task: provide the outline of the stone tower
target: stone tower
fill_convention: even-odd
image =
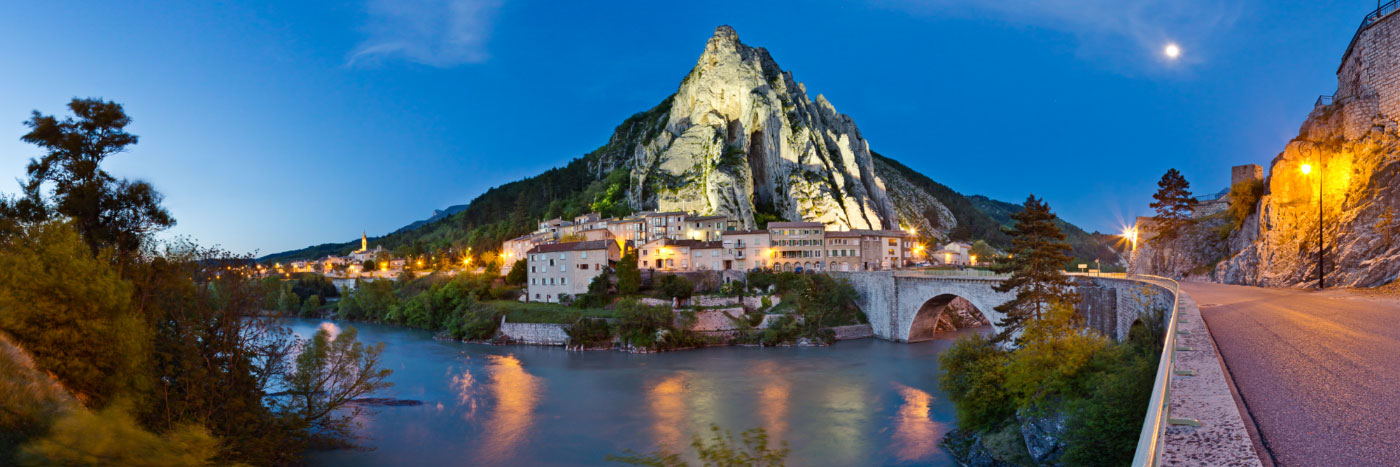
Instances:
[[[1233,166],[1231,170],[1232,175],[1231,180],[1231,186],[1232,188],[1242,182],[1252,180],[1264,181],[1262,166],[1255,164],[1248,164],[1246,165]]]

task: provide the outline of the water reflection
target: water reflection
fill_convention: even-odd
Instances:
[[[788,420],[790,389],[791,385],[786,376],[779,372],[779,364],[774,361],[762,361],[753,366],[753,372],[760,375],[760,381],[758,411],[764,427],[774,442],[782,440],[788,429]]]
[[[456,392],[457,402],[457,408],[463,410],[462,419],[470,421],[474,419],[478,405],[479,399],[475,385],[475,378],[472,374],[469,368],[464,368],[460,374],[450,374],[449,377],[450,388]],[[440,402],[437,407],[440,412],[443,408]]]
[[[937,443],[941,436],[937,424],[929,418],[931,397],[927,392],[897,383],[894,384],[903,401],[894,418],[894,432],[892,442],[892,447],[898,460],[907,461],[923,459],[938,449]]]
[[[855,380],[831,381],[822,388],[826,413],[822,427],[825,434],[821,439],[830,451],[827,456],[833,464],[856,464],[868,446],[869,441],[870,413],[875,410],[869,402],[874,398],[865,382]]]
[[[686,386],[686,376],[682,374],[676,374],[668,377],[650,387],[647,392],[647,397],[653,421],[652,431],[655,435],[655,446],[675,452],[687,444],[682,428],[686,417],[687,407],[685,398]]]
[[[518,449],[529,439],[529,432],[534,420],[536,408],[540,399],[541,387],[539,379],[525,370],[518,359],[511,355],[489,355],[486,370],[490,377],[489,390],[495,401],[484,431],[479,460],[488,463],[506,463],[516,457]]]

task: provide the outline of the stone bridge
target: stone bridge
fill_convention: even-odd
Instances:
[[[969,302],[992,323],[993,328],[1000,331],[995,324],[1005,316],[993,308],[1014,298],[1014,293],[997,292],[992,288],[1001,281],[1002,277],[952,276],[927,275],[915,272],[877,271],[873,272],[828,272],[831,276],[849,280],[859,294],[857,304],[866,315],[877,337],[902,342],[931,339],[939,317],[954,298],[961,297]],[[1083,298],[1078,308],[1089,326],[1116,340],[1125,339],[1132,324],[1143,314],[1155,309],[1170,310],[1173,299],[1171,290],[1153,283],[1117,277],[1076,276],[1076,289]]]

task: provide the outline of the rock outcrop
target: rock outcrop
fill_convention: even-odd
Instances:
[[[1323,268],[1329,286],[1374,287],[1394,281],[1400,273],[1400,133],[1394,120],[1378,117],[1369,131],[1356,138],[1348,138],[1344,124],[1346,107],[1354,101],[1318,107],[1302,126],[1300,133],[1272,163],[1266,191],[1253,215],[1231,237],[1228,244],[1234,255],[1216,267],[1213,275],[1223,282],[1267,286],[1298,286],[1317,284],[1319,233],[1323,243]],[[1310,173],[1304,175],[1302,165],[1310,165]]]
[[[898,229],[898,215],[882,181],[875,173],[869,146],[850,117],[840,113],[820,94],[813,101],[789,71],[782,71],[765,49],[746,46],[731,27],[721,25],[707,43],[704,51],[673,97],[647,113],[638,130],[627,133],[638,140],[617,145],[631,151],[611,154],[604,168],[630,168],[632,181],[628,199],[634,208],[730,215],[742,220],[752,229],[756,214],[830,223],[854,229]]]

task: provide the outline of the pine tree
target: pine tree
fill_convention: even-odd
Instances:
[[[1173,167],[1167,171],[1158,183],[1159,189],[1153,196],[1155,202],[1149,204],[1158,214],[1154,217],[1158,225],[1157,237],[1164,240],[1174,237],[1180,227],[1190,216],[1194,202],[1189,191],[1189,184],[1183,176]]]
[[[1079,298],[1072,287],[1070,278],[1062,270],[1071,259],[1069,245],[1065,242],[1066,236],[1055,223],[1056,217],[1045,202],[1031,194],[1027,199],[1022,210],[1012,215],[1017,224],[1006,232],[1012,237],[1011,257],[997,272],[1010,272],[1011,276],[993,288],[999,292],[1015,292],[1015,298],[994,308],[1006,316],[997,323],[1002,329],[996,340],[1003,342],[1016,335],[1024,326],[1027,319],[1040,319],[1053,303],[1077,303]]]

